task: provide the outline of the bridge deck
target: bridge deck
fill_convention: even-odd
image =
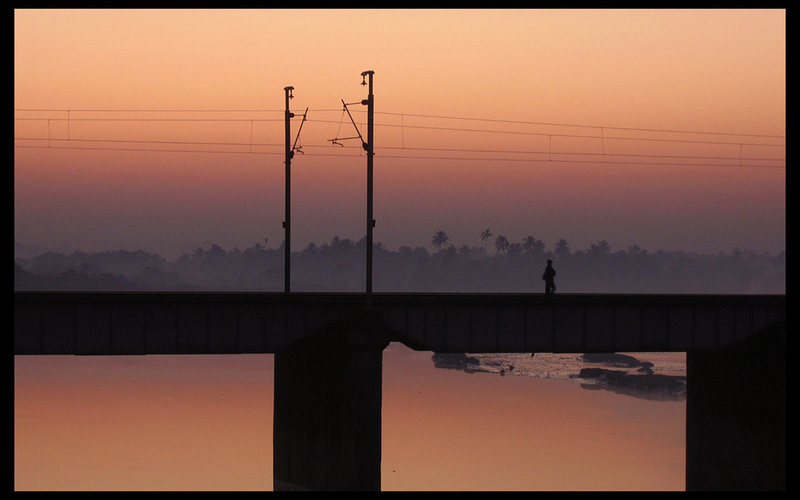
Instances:
[[[646,294],[478,294],[373,293],[372,309],[382,320],[392,339],[416,349],[443,352],[609,352],[718,350],[736,343],[785,318],[785,295],[668,295]],[[157,292],[14,292],[15,311],[15,354],[65,354],[98,355],[272,353],[330,324],[351,322],[364,316],[364,293]]]

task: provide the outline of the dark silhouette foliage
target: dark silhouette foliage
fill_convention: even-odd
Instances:
[[[503,238],[495,253],[487,254],[487,237],[477,246],[454,246],[440,236],[433,246],[438,250],[431,254],[425,247],[403,246],[393,252],[380,243],[374,245],[373,289],[377,292],[543,292],[541,272],[550,258],[558,270],[558,293],[785,293],[785,251],[776,256],[737,249],[731,252],[712,255],[683,252],[648,251],[634,245],[625,250],[615,250],[605,239],[584,250],[573,251],[563,238],[548,252],[543,241],[530,237],[518,243]],[[29,258],[15,258],[15,290],[214,290],[283,291],[283,247],[273,248],[258,243],[249,248],[226,250],[219,244],[198,248],[171,261],[147,251],[110,250],[96,253],[74,252],[70,254],[48,252]],[[366,241],[335,238],[328,243],[310,244],[304,249],[292,253],[292,291],[364,291]]]

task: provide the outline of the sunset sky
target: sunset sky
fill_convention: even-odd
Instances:
[[[68,250],[145,249],[173,258],[200,245],[245,248],[260,242],[276,248],[283,239],[284,197],[283,132],[284,86],[294,86],[292,137],[296,135],[304,109],[309,108],[292,165],[293,250],[339,237],[357,240],[365,234],[366,158],[358,140],[330,140],[358,135],[341,108],[346,101],[362,133],[366,136],[363,71],[374,70],[375,118],[375,240],[395,249],[402,245],[429,246],[434,231],[445,230],[455,245],[481,246],[480,232],[487,229],[514,242],[531,235],[546,242],[548,251],[563,237],[575,251],[605,238],[616,251],[636,244],[648,250],[731,251],[736,247],[774,253],[785,250],[786,19],[784,10],[15,10],[14,54],[15,58],[15,242]]]

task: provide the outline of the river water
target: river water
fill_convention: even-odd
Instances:
[[[387,490],[614,490],[683,490],[685,485],[685,398],[644,398],[609,389],[597,381],[574,378],[581,368],[602,366],[583,362],[578,354],[535,354],[477,355],[469,371],[436,367],[429,352],[416,352],[393,342],[384,352],[382,489]],[[272,433],[273,355],[216,355],[212,356],[139,356],[121,357],[15,356],[15,490],[272,490]],[[684,353],[638,353],[630,355],[650,363],[654,373],[685,377]]]

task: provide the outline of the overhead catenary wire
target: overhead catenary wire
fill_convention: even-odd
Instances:
[[[660,165],[669,166],[763,168],[785,169],[785,165],[763,164],[746,164],[741,161],[768,161],[777,162],[782,160],[751,158],[701,157],[681,156],[645,155],[603,155],[588,153],[554,153],[540,152],[539,154],[546,154],[548,158],[526,158],[458,156],[402,155],[378,154],[380,158],[400,160],[461,161],[484,162],[511,162],[535,164],[547,163],[615,165],[655,166]],[[125,147],[53,145],[54,143],[67,141],[52,140],[48,145],[15,145],[15,148],[26,149],[73,150],[96,151],[143,152],[174,153],[195,153],[273,155],[283,155],[278,151],[267,151],[219,149],[169,149],[146,147],[137,148]],[[358,149],[362,153],[352,154],[302,153],[309,157],[349,158],[364,157],[362,148],[349,147],[348,149]],[[694,162],[656,161],[621,161],[617,158],[631,157],[655,159],[669,159],[694,160]],[[733,163],[707,163],[700,160],[728,161]],[[307,145],[306,148],[334,147],[329,145]],[[587,156],[604,156],[603,160],[586,159]],[[557,158],[553,156],[582,156],[585,158]],[[246,143],[224,144],[225,145],[248,146]],[[212,143],[202,143],[207,146]]]
[[[72,150],[95,151],[143,152],[174,153],[192,153],[237,154],[268,155],[283,155],[283,152],[246,151],[220,150],[177,149],[134,148],[116,147],[89,147],[67,146],[60,146],[52,147],[44,146],[16,145],[15,148],[28,149]]]
[[[644,128],[605,126],[593,125],[564,123],[501,119],[469,117],[458,117],[439,115],[434,115],[388,112],[376,112],[376,114],[393,115],[454,120],[505,123],[511,124],[534,125],[599,129],[604,128],[610,130],[620,130],[631,131],[654,132],[718,135],[727,135],[772,138],[785,138],[785,136],[762,134],[734,133],[730,132],[692,131],[687,130]]]
[[[675,143],[717,145],[758,146],[765,147],[785,147],[785,145],[777,144],[767,144],[754,142],[694,140],[689,139],[633,137],[575,134],[501,130],[435,126],[376,123],[375,127],[399,127],[413,129],[479,133],[486,133],[535,136],[586,139],[600,139],[604,144],[606,140]],[[195,118],[73,118],[69,121],[78,122],[105,121],[128,122],[239,122],[243,123],[264,122],[280,122],[284,119],[210,118],[199,119]],[[18,121],[47,121],[48,123],[56,121],[68,121],[68,119],[48,118],[14,118]],[[327,123],[341,123],[332,120],[316,119],[309,119],[308,122]],[[782,136],[774,136],[747,134],[741,134],[748,137],[786,138]],[[651,129],[627,129],[627,130],[667,132],[667,131]],[[739,134],[717,133],[721,135],[735,136]],[[351,139],[356,137],[338,138],[339,139]],[[708,131],[701,134],[713,134]],[[358,138],[362,138],[359,133]],[[603,129],[608,127],[599,127]]]
[[[782,135],[724,132],[672,129],[608,126],[554,122],[543,122],[527,120],[518,120],[495,118],[471,117],[408,113],[380,111],[375,111],[376,115],[429,118],[452,120],[501,123],[525,125],[532,125],[597,129],[603,128],[609,130],[674,133],[708,135],[725,135],[745,137],[779,138],[784,139],[786,137]],[[72,112],[97,113],[193,113],[283,113],[285,110],[275,109],[121,109],[91,109],[33,108],[16,108],[14,112],[59,112],[68,114]],[[343,108],[308,108],[314,112],[343,112]],[[138,119],[119,119],[123,121]],[[71,118],[76,121],[81,119]]]
[[[689,159],[752,161],[783,161],[785,160],[765,157],[748,157],[741,154],[741,146],[739,150],[739,155],[735,157],[725,156],[710,156],[655,154],[620,153],[555,152],[550,149],[546,150],[517,150],[495,149],[458,148],[383,146],[375,149],[384,150],[420,151],[431,152],[448,152],[510,154],[561,156],[598,156],[615,157]],[[46,140],[50,143],[110,143],[133,144],[184,145],[230,146],[235,147],[247,146],[272,147],[282,147],[279,143],[235,142],[183,141],[137,140],[113,139],[68,139],[25,137],[15,138],[21,141],[42,141]],[[311,144],[303,147],[312,148],[331,148],[331,144]],[[421,158],[410,154],[403,156],[395,155],[391,158]],[[440,157],[426,156],[427,159],[445,159]],[[359,135],[340,139],[350,139],[361,138]],[[299,133],[293,145],[296,149],[299,137]],[[482,159],[473,157],[466,157],[460,159]],[[21,147],[37,147],[33,145],[22,145]],[[524,158],[518,158],[519,161],[528,161]],[[335,146],[346,147],[343,143]],[[455,157],[447,157],[447,159],[459,159]],[[362,149],[351,146],[350,149]],[[203,152],[202,149],[195,152]],[[501,157],[486,158],[492,159]]]
[[[623,165],[636,166],[711,167],[785,169],[785,166],[777,165],[730,163],[708,163],[644,162],[629,162],[610,159],[610,156],[622,156],[620,155],[606,155],[604,160],[544,158],[473,157],[443,156],[425,156],[375,155],[385,159],[405,160],[460,161],[507,163],[511,162],[535,164],[577,164],[617,166]],[[14,147],[25,149],[76,150],[93,151],[145,152],[168,153],[219,154],[283,155],[285,153],[276,151],[222,150],[178,149],[135,148],[125,147],[99,147],[18,145]],[[304,156],[313,157],[342,158],[363,158],[363,154],[346,154],[304,153]],[[580,155],[575,153],[559,153],[563,155]],[[732,161],[738,160],[733,158],[717,158]],[[332,147],[331,146],[306,146],[304,147]],[[691,156],[683,158],[697,160]],[[350,149],[363,149],[351,147]]]
[[[785,159],[758,155],[745,156],[744,148],[772,148],[785,149],[785,144],[778,144],[774,141],[781,138],[785,143],[785,136],[763,134],[677,130],[664,129],[582,125],[576,124],[474,117],[459,117],[405,113],[376,112],[375,115],[398,116],[401,123],[376,123],[375,127],[400,127],[400,145],[375,147],[382,158],[405,160],[461,160],[515,162],[561,162],[605,164],[638,164],[620,159],[637,159],[643,165],[672,164],[690,166],[725,166],[785,168]],[[23,114],[27,112],[49,113],[41,117],[15,117],[15,121],[26,122],[38,121],[47,123],[47,137],[28,136],[15,138],[17,148],[44,148],[36,141],[46,141],[49,149],[66,149],[169,152],[184,153],[225,153],[280,154],[267,151],[255,151],[257,147],[280,147],[278,143],[254,141],[253,122],[283,121],[281,118],[264,117],[262,113],[277,113],[283,110],[236,110],[232,109],[178,110],[111,110],[87,109],[81,110],[20,108],[15,111]],[[72,122],[133,122],[140,124],[147,122],[249,122],[249,141],[239,141],[126,139],[77,137],[68,125]],[[445,131],[474,134],[501,134],[544,137],[547,141],[546,150],[526,149],[458,148],[414,146],[407,144],[406,129]],[[635,152],[613,152],[608,150],[609,141],[626,141],[630,143],[665,143],[716,146],[736,146],[736,155],[727,156],[708,154],[658,154]],[[561,131],[504,130],[493,128],[477,128],[444,126],[436,124],[408,124],[406,116],[430,120],[449,120],[574,128],[585,129],[588,133],[569,133]],[[596,153],[581,151],[554,151],[553,137],[586,140],[598,140],[600,151]],[[246,117],[200,116],[145,117],[142,113],[249,113]],[[336,123],[341,127],[344,111],[348,115],[363,143],[354,119],[345,105],[344,109],[317,109],[318,113],[335,112],[343,113],[339,121],[303,117],[303,122]],[[52,122],[67,121],[66,139],[53,133]],[[631,132],[646,134],[696,134],[696,137],[651,137],[631,136]],[[304,144],[305,148],[345,147],[334,140],[327,140],[333,144]],[[108,113],[137,113],[137,117],[123,116],[107,116]],[[418,154],[413,153],[462,153],[469,156]],[[75,116],[77,113],[102,113],[100,117]],[[155,146],[194,146],[195,148],[159,148]],[[623,134],[607,134],[608,131],[629,132],[627,136]],[[326,156],[358,156],[344,153]],[[206,146],[233,149],[207,149]],[[63,117],[54,117],[51,113],[61,113]],[[384,154],[402,150],[403,154]],[[711,136],[723,137],[729,140],[719,140]],[[244,152],[234,148],[248,147]],[[151,146],[147,147],[129,147],[132,145]],[[310,156],[324,156],[318,152]],[[546,158],[532,157],[543,154]],[[747,140],[730,140],[736,137]]]
[[[714,141],[679,139],[642,138],[609,136],[596,136],[569,134],[561,134],[528,132],[448,128],[443,127],[408,126],[406,127],[413,128],[473,132],[532,135],[546,137],[550,140],[554,137],[581,139],[593,139],[646,142],[658,142],[715,145],[723,145],[761,147],[785,148],[785,144],[772,144],[749,142]],[[119,139],[83,139],[94,142],[133,142]],[[172,143],[187,143],[183,141],[163,141],[151,140],[142,142],[161,143],[165,144]],[[44,138],[28,137],[15,137],[15,140],[44,140]],[[236,121],[250,123],[263,120],[243,120],[207,120],[211,121]],[[403,146],[394,149],[423,149],[434,150],[438,148],[423,148],[405,147],[403,138]],[[352,139],[356,138],[363,139],[360,134],[355,136],[327,140],[334,143],[337,139]],[[333,123],[333,121],[310,119],[305,121],[327,123]],[[195,144],[236,144],[203,141]],[[398,125],[386,124],[375,124],[375,126],[387,126],[392,127]],[[47,119],[40,119],[47,122],[49,127],[51,122],[57,120]],[[461,151],[472,152],[477,150],[460,148]],[[79,141],[82,139],[73,139],[68,136],[67,141]],[[198,121],[196,120],[164,120],[168,121]],[[392,148],[384,146],[380,149]],[[498,152],[508,150],[494,150]]]
[[[123,113],[273,113],[284,112],[280,110],[214,109],[200,110],[152,109],[151,110],[115,109],[102,110],[98,109],[75,109],[17,108],[14,112],[52,112],[65,113],[66,117],[15,117],[15,121],[33,121],[49,119],[55,121],[199,121],[281,121],[283,118],[255,118],[251,117],[233,118],[145,118],[123,117],[76,117],[70,115],[74,112],[97,113],[108,113],[112,112]],[[750,137],[785,139],[782,135],[687,130],[607,126],[552,122],[544,122],[488,118],[468,117],[455,117],[451,116],[388,112],[376,112],[375,115],[400,116],[403,123],[405,117],[414,117],[464,121],[486,122],[525,125],[579,128],[599,130],[604,129],[609,130],[687,134]],[[471,129],[460,127],[436,127],[430,126],[430,128],[464,131],[482,131],[502,133],[515,133],[510,131],[486,129]],[[343,112],[343,109],[321,109],[308,108],[312,112]],[[386,124],[379,124],[375,125],[417,128],[422,128],[426,126]]]
[[[277,122],[283,120],[277,118],[273,119],[265,118],[46,118],[15,118],[15,121],[41,121],[45,120],[54,121],[75,122]]]
[[[718,141],[681,139],[647,138],[612,136],[557,133],[487,129],[416,125],[380,124],[376,123],[375,126],[386,127],[401,127],[414,129],[448,131],[480,133],[486,133],[551,137],[593,139],[637,141],[654,142],[683,143],[692,144],[725,145],[763,146],[786,147],[783,145],[778,145],[759,143],[749,143],[738,141]],[[322,123],[334,123],[334,121],[328,120],[316,119],[311,121]],[[779,136],[761,136],[764,137],[770,137],[779,138]]]

